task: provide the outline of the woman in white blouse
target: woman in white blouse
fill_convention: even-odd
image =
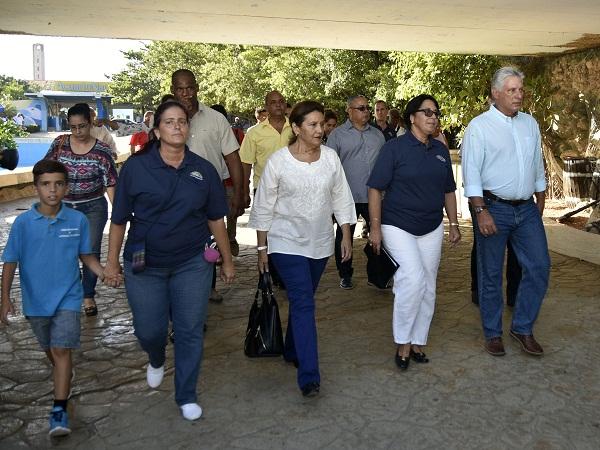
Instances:
[[[298,384],[304,396],[315,396],[320,388],[314,294],[329,257],[334,253],[334,238],[331,215],[342,225],[343,237],[341,249],[343,260],[351,258],[352,250],[350,225],[357,223],[353,198],[338,156],[333,150],[321,144],[324,119],[324,108],[319,102],[306,101],[296,104],[290,114],[289,120],[294,134],[289,145],[272,154],[266,165],[256,192],[248,226],[257,230],[258,250],[258,264],[260,272],[268,271],[268,254],[270,255],[287,289],[289,304],[288,326],[285,340],[284,359],[297,365]]]

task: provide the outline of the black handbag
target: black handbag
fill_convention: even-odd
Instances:
[[[244,344],[244,352],[247,357],[264,357],[281,356],[283,353],[283,337],[279,312],[278,305],[272,291],[272,285],[270,276],[268,272],[264,272],[260,276],[256,293],[249,315],[249,319]]]
[[[367,257],[367,272],[368,282],[381,289],[384,289],[389,287],[395,273],[399,266],[398,264],[385,249],[382,244],[380,247],[380,251],[379,255],[375,254],[371,245],[368,242],[363,250]]]

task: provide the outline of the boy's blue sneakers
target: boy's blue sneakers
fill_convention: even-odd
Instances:
[[[54,437],[65,436],[71,433],[68,423],[68,415],[66,411],[62,408],[58,406],[54,406],[52,410],[49,420],[50,429],[49,433],[50,437]]]

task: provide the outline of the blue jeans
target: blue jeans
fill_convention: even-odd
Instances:
[[[314,295],[326,265],[328,258],[316,259],[308,258],[303,256],[277,253],[271,253],[271,257],[286,287],[289,304],[288,326],[286,333],[284,348],[284,359],[288,361],[297,360],[299,365],[297,373],[297,381],[300,388],[312,382],[320,383],[320,376],[318,362],[317,335],[315,316],[315,304]]]
[[[213,264],[206,262],[201,253],[187,261],[176,266],[168,268],[160,268],[146,267],[144,271],[134,274],[131,270],[131,262],[125,260],[124,267],[126,292],[133,317],[134,332],[143,350],[148,353],[150,364],[156,368],[163,366],[166,358],[165,352],[170,312],[177,337],[174,344],[175,356],[175,400],[178,405],[197,402],[196,386],[203,354],[203,328],[206,317],[213,268]]]
[[[547,289],[549,280],[550,262],[545,232],[539,211],[532,198],[527,202],[517,206],[485,199],[498,231],[493,235],[485,237],[481,234],[477,222],[475,225],[477,253],[478,291],[481,316],[485,339],[502,336],[502,314],[503,310],[502,289],[502,277],[504,257],[507,240],[511,243],[522,272],[522,278],[518,288],[515,306],[513,312],[511,329],[518,334],[531,335]],[[475,214],[474,221],[478,220]]]
[[[89,224],[89,232],[92,252],[100,261],[101,247],[104,228],[108,218],[108,205],[105,196],[97,199],[86,202],[78,203],[73,203],[65,202],[65,205],[81,212],[87,217]],[[95,289],[97,282],[97,276],[85,265],[83,265],[82,276],[82,282],[84,294],[84,298],[94,298],[96,293]]]

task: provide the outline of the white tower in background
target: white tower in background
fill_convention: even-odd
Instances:
[[[33,70],[34,80],[45,80],[45,69],[44,52],[44,48],[43,44],[35,43],[37,44],[33,44]]]

